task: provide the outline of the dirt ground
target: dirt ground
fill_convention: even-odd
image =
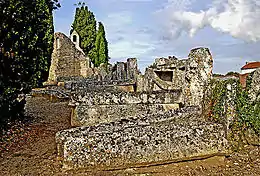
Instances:
[[[55,140],[55,133],[60,130],[69,128],[70,126],[69,118],[70,114],[66,102],[62,103],[53,103],[53,105],[58,112],[51,112],[47,115],[39,119],[28,122],[17,122],[9,126],[13,126],[8,129],[10,130],[3,131],[0,140],[0,176],[22,176],[26,175],[30,176],[39,175],[56,175],[60,176],[65,175],[74,175],[78,176],[85,175],[102,176],[117,175],[122,176],[127,175],[146,176],[150,175],[155,176],[188,175],[234,175],[243,175],[247,176],[254,175],[260,175],[260,146],[245,146],[243,151],[233,153],[230,157],[224,158],[217,157],[201,160],[155,166],[139,168],[130,168],[122,170],[98,171],[89,171],[79,170],[63,171],[61,163],[57,158],[57,154]],[[42,113],[47,109],[42,108]]]

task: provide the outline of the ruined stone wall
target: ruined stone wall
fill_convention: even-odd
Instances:
[[[50,78],[55,77],[57,81],[62,80],[63,91],[54,90],[55,86],[51,88],[34,92],[35,94],[52,95],[60,100],[63,97],[70,97],[69,105],[72,109],[71,118],[71,125],[79,127],[61,131],[56,134],[56,139],[58,154],[61,158],[64,168],[113,169],[162,163],[194,157],[227,152],[227,123],[209,121],[200,114],[205,90],[212,73],[212,58],[208,48],[195,48],[190,53],[188,59],[179,60],[174,57],[156,59],[155,63],[148,68],[143,76],[138,71],[136,59],[131,58],[124,62],[120,62],[108,66],[102,65],[98,68],[93,68],[89,78],[78,77],[83,73],[79,62],[69,60],[69,51],[61,58],[53,60],[54,64],[50,72]],[[67,67],[71,63],[77,69],[77,73]],[[78,51],[72,52],[73,58]],[[34,114],[39,113],[30,108]],[[62,54],[57,50],[54,54]],[[69,69],[66,73],[63,69]],[[29,106],[33,107],[29,100]],[[64,34],[60,34],[61,39]],[[72,47],[69,43],[68,47]]]
[[[188,104],[195,105],[201,105],[202,102],[204,97],[204,93],[209,82],[212,77],[213,61],[213,59],[210,52],[208,48],[199,48],[191,50],[187,64],[188,65],[187,70],[185,74],[185,78],[186,82],[184,90],[185,98],[186,96],[186,101],[184,101]]]
[[[109,81],[107,80],[119,81],[123,82],[124,81],[128,81],[130,80],[135,81],[137,76],[139,73],[137,63],[137,59],[135,58],[128,58],[126,62],[118,62],[113,65],[109,65],[107,69],[108,70],[105,75],[102,75],[102,80]]]
[[[92,70],[90,68],[90,62],[89,58],[86,57],[84,53],[76,48],[76,47],[69,38],[65,35],[61,33],[55,33],[54,47],[52,55],[51,67],[50,68],[48,82],[59,81],[63,81],[63,78],[68,77],[76,77],[80,76],[85,77],[92,74]]]
[[[260,68],[258,68],[253,74],[252,80],[249,91],[249,96],[252,102],[256,101],[260,102]]]
[[[70,103],[71,106],[75,107],[72,117],[72,126],[84,126],[93,125],[105,122],[110,122],[118,120],[122,118],[126,118],[135,116],[140,115],[155,114],[161,111],[167,111],[171,109],[179,108],[179,104],[183,101],[180,98],[180,91],[170,92],[162,92],[146,93],[144,92],[140,93],[118,92],[86,92],[82,91],[84,92],[79,92],[72,95]]]
[[[137,114],[151,114],[156,113],[156,109],[168,110],[182,106],[189,106],[191,105],[202,106],[204,93],[207,83],[211,76],[212,63],[212,59],[208,49],[204,48],[198,48],[191,51],[188,59],[179,60],[175,57],[163,58],[156,59],[154,64],[147,68],[145,75],[138,74],[136,59],[132,58],[127,60],[127,63],[119,62],[108,68],[108,72],[102,70],[102,65],[99,69],[100,76],[90,78],[65,82],[65,87],[73,92],[71,99],[70,104],[74,109],[72,116],[72,124],[76,126],[92,125],[104,122],[109,122],[124,118],[131,117]]]
[[[137,91],[150,91],[171,90],[175,90],[177,89],[182,90],[182,94],[184,101],[183,103],[186,105],[201,105],[203,98],[204,92],[209,80],[212,76],[213,60],[208,48],[194,48],[190,53],[187,59],[179,60],[175,57],[164,58],[160,58],[156,59],[154,64],[153,64],[147,68],[144,76],[139,76],[137,80]]]
[[[58,146],[58,155],[63,158],[63,168],[79,168],[83,167],[88,169],[101,168],[99,169],[120,168],[153,164],[157,164],[170,161],[176,159],[186,158],[211,154],[217,154],[222,152],[226,153],[226,143],[224,127],[220,124],[208,122],[199,117],[198,109],[194,107],[187,107],[183,109],[165,112],[159,112],[156,114],[141,115],[126,119],[122,119],[111,123],[104,123],[94,126],[77,128],[61,131],[56,134],[56,142]]]

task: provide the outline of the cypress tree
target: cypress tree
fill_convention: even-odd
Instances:
[[[95,60],[94,64],[95,66],[99,66],[102,63],[108,64],[108,44],[106,39],[104,26],[100,21],[99,23],[98,30],[95,44],[95,48],[96,54],[94,60]]]
[[[76,10],[74,21],[72,25],[72,31],[74,30],[79,34],[80,38],[80,46],[86,55],[89,55],[92,60],[93,60],[93,56],[94,51],[93,51],[95,43],[96,37],[96,21],[93,12],[89,11],[88,7],[83,4],[82,5],[81,7],[77,7]]]

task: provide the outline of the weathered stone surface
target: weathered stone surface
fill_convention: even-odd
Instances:
[[[126,66],[127,74],[126,74],[128,79],[135,80],[138,74],[139,74],[138,70],[137,59],[135,58],[128,58],[127,61]]]
[[[177,104],[133,104],[111,105],[92,105],[90,106],[82,104],[78,105],[74,110],[72,115],[73,121],[72,126],[89,126],[98,124],[106,122],[111,122],[119,120],[123,118],[126,119],[139,115],[156,114],[161,111],[168,111],[172,109],[177,109],[179,108],[179,104],[175,103]]]
[[[76,46],[67,36],[62,33],[55,33],[54,47],[52,55],[52,58],[51,65],[49,73],[48,82],[57,81],[63,81],[64,78],[69,77],[86,77],[90,75],[88,74],[92,74],[92,70],[90,67],[90,61],[88,57],[86,57],[84,53],[76,47]]]
[[[183,101],[184,100],[183,104],[190,105],[196,105],[200,106],[203,100],[204,91],[207,86],[208,82],[212,76],[213,60],[208,48],[194,48],[190,53],[187,59],[179,60],[175,57],[164,58],[160,58],[156,59],[154,64],[153,64],[147,68],[144,76],[139,76],[137,80],[137,91],[149,91],[172,90],[182,90]]]
[[[252,102],[257,101],[259,101],[260,103],[260,68],[258,68],[253,74],[251,86],[249,91],[249,95]]]
[[[206,87],[207,87],[208,83],[212,77],[213,61],[211,54],[208,48],[197,48],[190,51],[187,72],[185,75],[186,84],[185,85],[186,89],[184,88],[185,95],[186,99],[185,104],[196,105],[201,105]]]
[[[174,91],[164,92],[165,91],[157,92],[131,92],[133,93],[125,92],[84,92],[72,93],[71,100],[71,104],[72,104],[79,103],[77,104],[83,103],[87,105],[112,105],[133,104],[170,104],[179,103],[183,101],[179,98],[181,93],[179,89]]]
[[[155,114],[162,109],[164,111],[180,107],[178,106],[182,101],[180,98],[180,94],[181,92],[177,90],[173,92],[156,92],[152,93],[140,92],[132,92],[134,93],[126,92],[79,92],[72,95],[70,103],[71,106],[75,107],[72,115],[73,121],[73,125],[80,126],[93,125],[104,122],[109,122],[117,120],[124,118],[136,116],[142,114]]]
[[[91,169],[96,168],[112,168],[129,167],[129,166],[164,162],[178,158],[196,156],[221,152],[226,152],[225,128],[220,124],[208,122],[199,117],[198,111],[193,108],[187,108],[176,111],[160,112],[155,115],[146,115],[138,116],[109,123],[100,124],[95,126],[75,128],[63,131],[56,134],[56,140],[58,147],[58,153],[63,159],[63,168],[78,168],[82,167]]]

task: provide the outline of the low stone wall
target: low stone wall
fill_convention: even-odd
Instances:
[[[33,89],[28,96],[37,97],[37,96],[40,97],[45,97],[51,99],[51,98],[58,99],[60,100],[58,101],[69,101],[70,97],[70,92],[66,91],[60,87],[56,86],[51,89],[41,88]]]
[[[95,125],[99,123],[116,121],[121,119],[140,115],[145,114],[156,114],[159,110],[164,112],[168,110],[173,109],[179,108],[180,98],[180,91],[176,91],[172,92],[156,92],[150,93],[144,92],[140,93],[120,92],[84,92],[78,93],[73,95],[71,99],[70,104],[74,109],[72,115],[72,126],[80,126]]]
[[[70,105],[83,103],[87,105],[112,105],[133,104],[169,104],[180,103],[182,102],[181,97],[181,92],[178,90],[177,90],[169,92],[167,91],[161,92],[150,92],[152,93],[146,92],[96,92],[92,92],[84,91],[72,94]]]
[[[72,122],[72,126],[87,126],[99,124],[99,123],[110,122],[118,120],[125,118],[125,119],[139,115],[155,114],[159,112],[160,111],[166,111],[179,108],[179,104],[134,104],[112,105],[98,105],[88,106],[84,104],[80,104],[74,109],[71,122]]]
[[[173,110],[166,112],[159,112],[154,115],[150,114],[146,115],[142,115],[109,123],[104,123],[94,126],[82,127],[61,131],[56,134],[56,141],[58,149],[58,154],[63,160],[63,167],[68,169],[73,168],[83,168],[92,169],[96,168],[103,169],[111,169],[122,168],[141,165],[147,165],[155,163],[161,163],[177,159],[217,153],[222,152],[226,152],[226,148],[227,142],[225,138],[225,128],[220,124],[208,122],[201,118],[198,109],[191,107],[186,107],[185,109]]]

